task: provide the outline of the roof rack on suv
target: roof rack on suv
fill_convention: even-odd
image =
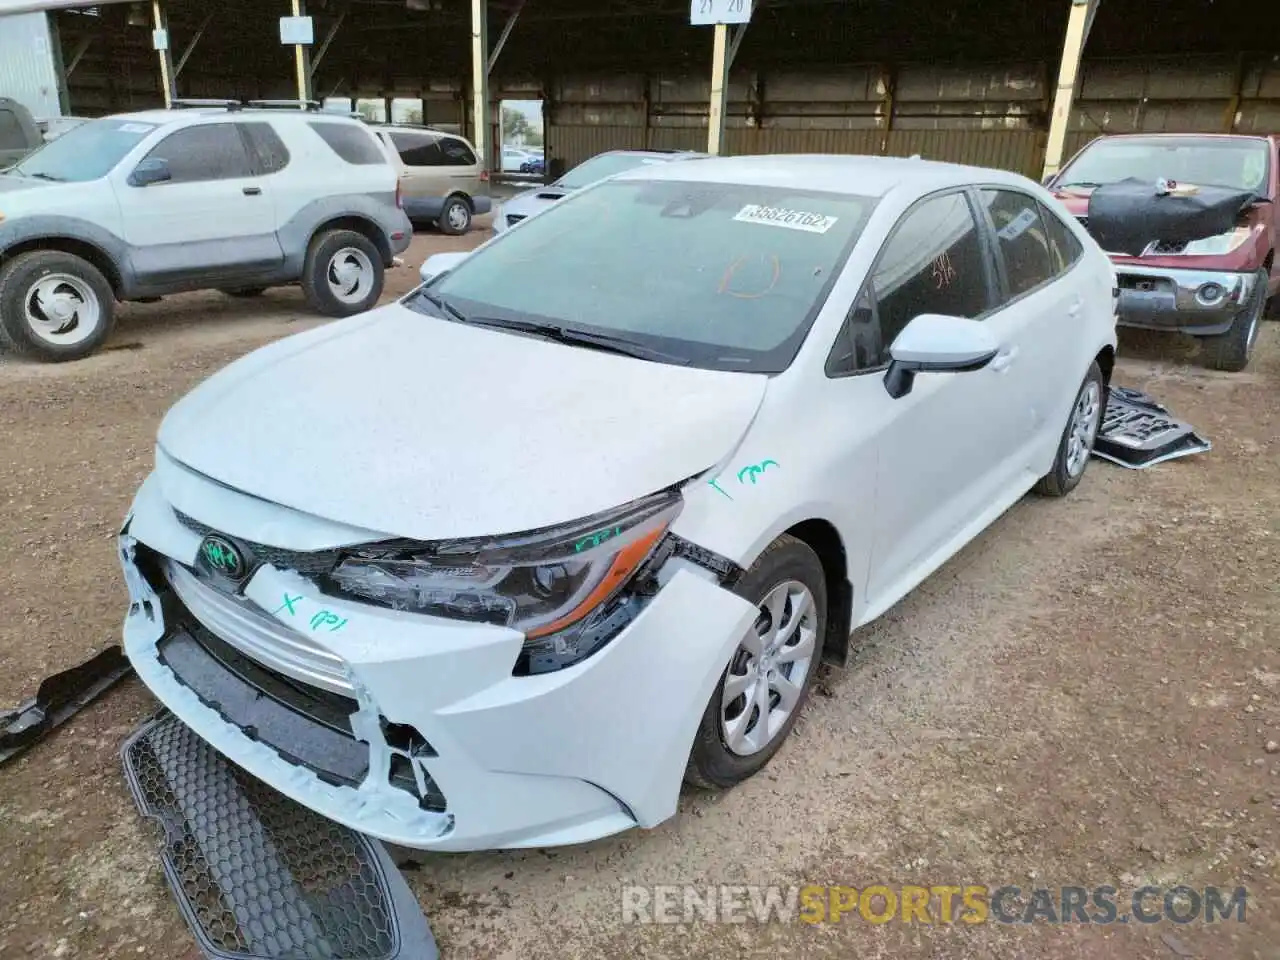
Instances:
[[[247,106],[260,109],[291,108],[304,108],[311,112],[320,112],[324,106],[320,101],[295,99],[255,99],[247,101]]]
[[[243,102],[235,99],[188,98],[172,99],[170,106],[174,109],[211,108],[221,107],[230,110],[238,110],[243,108]]]

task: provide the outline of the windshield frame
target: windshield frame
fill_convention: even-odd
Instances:
[[[1158,148],[1162,143],[1186,147],[1199,145],[1207,149],[1220,149],[1215,143],[1228,148],[1238,148],[1239,143],[1246,142],[1263,151],[1264,159],[1264,168],[1257,196],[1269,197],[1272,189],[1272,151],[1266,138],[1243,135],[1223,136],[1187,134],[1168,135],[1162,134],[1138,134],[1098,138],[1082,149],[1057,176],[1053,182],[1053,189],[1070,189],[1077,175],[1073,173],[1081,161],[1094,151],[1112,144],[1117,146],[1132,145],[1149,145]],[[1250,188],[1235,185],[1203,182],[1198,185],[1245,191]],[[1122,177],[1105,185],[1126,179]]]
[[[627,340],[650,351],[680,358],[690,368],[727,372],[776,376],[790,369],[830,299],[832,291],[844,274],[850,259],[867,232],[867,228],[883,197],[798,187],[797,192],[813,198],[827,197],[845,202],[853,201],[862,204],[856,228],[833,260],[827,276],[802,319],[785,339],[768,351],[753,351],[728,345],[689,340],[591,324],[569,323],[561,318],[524,311],[517,311],[461,297],[441,296],[439,288],[477,256],[492,255],[491,250],[516,234],[516,229],[504,231],[474,250],[465,260],[414,289],[400,301],[405,306],[427,316],[447,322],[468,324],[431,303],[429,297],[440,298],[464,316],[481,316],[500,319],[517,319],[585,333]],[[598,189],[607,189],[625,184],[645,184],[659,181],[606,178],[578,191],[539,215],[540,219]],[[700,187],[748,188],[755,185],[706,181],[664,180],[660,182]],[[500,333],[525,336],[530,334],[496,329]],[[725,354],[736,354],[745,363]]]

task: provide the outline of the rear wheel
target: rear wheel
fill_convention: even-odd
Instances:
[[[384,268],[381,254],[367,237],[354,231],[338,229],[317,235],[309,248],[301,282],[308,303],[319,312],[332,317],[350,316],[372,308],[382,293],[384,281]]]
[[[460,196],[451,196],[446,201],[437,222],[439,229],[447,235],[457,236],[467,233],[471,226],[472,215],[470,205]]]
[[[60,250],[40,250],[19,255],[0,267],[0,348],[54,362],[78,359],[93,353],[108,336],[114,319],[115,296],[111,286],[98,268],[83,258]]]
[[[1230,372],[1243,371],[1248,364],[1261,327],[1262,317],[1266,302],[1268,275],[1266,270],[1260,270],[1256,276],[1255,291],[1248,305],[1237,314],[1231,326],[1225,333],[1203,338],[1203,356],[1205,365],[1210,368]]]
[[[1106,388],[1103,376],[1097,363],[1093,362],[1077,394],[1051,471],[1038,481],[1034,489],[1039,494],[1052,497],[1063,497],[1076,488],[1083,477],[1093,450],[1105,411],[1106,401]]]
[[[821,560],[806,543],[785,534],[771,544],[740,580],[735,592],[758,606],[758,615],[738,644],[704,711],[686,768],[685,781],[703,788],[728,787],[747,779],[765,766],[787,738],[807,700],[819,663],[827,616],[827,590]]]

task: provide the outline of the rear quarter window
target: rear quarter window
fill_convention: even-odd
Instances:
[[[449,136],[443,136],[439,145],[445,158],[445,165],[474,165],[478,162],[475,154],[465,142]]]
[[[388,159],[378,144],[374,136],[361,126],[354,124],[319,121],[312,121],[307,124],[338,156],[348,163],[355,165],[371,165],[386,164]]]

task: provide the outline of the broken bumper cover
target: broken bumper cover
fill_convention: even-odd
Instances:
[[[261,618],[273,618],[324,654],[329,688],[310,682],[302,669],[282,674],[283,661],[263,663],[232,629],[199,643],[185,607],[158,570],[167,559],[190,566],[201,538],[178,520],[153,475],[143,484],[119,541],[131,603],[124,627],[124,648],[140,678],[171,711],[220,752],[285,795],[353,829],[408,847],[449,851],[544,846],[584,842],[637,826],[653,826],[674,814],[689,750],[699,718],[738,639],[755,619],[756,609],[684,561],[631,624],[601,651],[575,666],[548,675],[512,676],[524,638],[514,631],[392,611],[325,596],[300,575],[264,564],[247,583],[243,597]],[[302,708],[241,669],[233,680],[218,672],[235,658],[210,654],[219,641],[247,656],[259,670],[331,706],[328,733],[298,730],[324,725],[316,709]],[[308,628],[323,612],[344,620],[341,631]],[[344,702],[354,709],[344,732],[340,720]],[[334,663],[348,688],[335,690]],[[407,728],[420,742],[410,745],[398,732]]]
[[[1257,280],[1255,274],[1144,266],[1140,264],[1115,264],[1120,289],[1119,324],[1125,326],[1187,333],[1200,336],[1220,334],[1228,330],[1239,313],[1251,300]]]

